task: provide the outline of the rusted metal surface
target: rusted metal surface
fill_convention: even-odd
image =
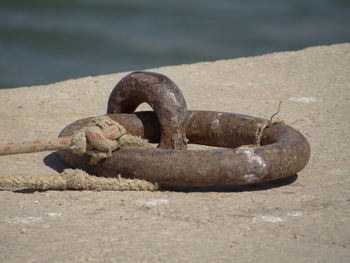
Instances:
[[[72,166],[83,169],[98,176],[115,177],[120,174],[126,177],[144,179],[151,182],[156,182],[164,186],[207,186],[217,184],[243,184],[261,182],[281,178],[295,174],[303,169],[308,162],[310,155],[310,147],[305,137],[300,133],[288,125],[277,123],[271,125],[265,129],[262,137],[261,146],[250,146],[255,143],[257,129],[267,120],[238,114],[206,111],[183,111],[183,107],[179,106],[176,110],[168,109],[168,115],[158,122],[162,105],[158,100],[168,99],[166,105],[170,107],[173,95],[167,95],[148,99],[148,95],[160,89],[151,89],[149,85],[142,82],[148,73],[142,73],[136,84],[126,77],[122,85],[126,91],[113,91],[108,104],[108,112],[131,112],[143,101],[149,102],[156,112],[117,113],[108,115],[126,128],[127,132],[147,139],[151,142],[160,143],[160,148],[149,149],[130,147],[126,147],[114,152],[111,157],[95,165],[89,165],[88,157],[75,155],[68,150],[60,151],[61,156]],[[183,146],[177,148],[177,144],[169,143],[173,135],[163,131],[173,116],[178,116],[180,111],[181,121],[174,126],[175,131],[181,130],[182,140],[187,137],[190,143],[221,147],[213,150],[183,150]],[[60,136],[66,136],[83,127],[90,119],[83,119],[68,126],[61,132]],[[168,81],[161,77],[157,76],[155,82],[158,86],[167,85]],[[145,86],[149,90],[139,98],[136,90]],[[134,92],[127,92],[129,84]],[[130,101],[131,106],[127,106]]]
[[[107,113],[133,113],[139,105],[145,102],[149,104],[156,114],[161,130],[161,136],[160,147],[167,149],[186,149],[186,137],[185,133],[186,125],[185,121],[187,108],[185,100],[180,90],[175,83],[165,76],[161,74],[148,72],[133,72],[124,77],[116,86],[111,93],[108,102]]]

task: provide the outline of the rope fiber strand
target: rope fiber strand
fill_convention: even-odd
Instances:
[[[274,123],[282,123],[281,121],[273,122],[273,118],[278,114],[279,114],[281,108],[282,102],[283,101],[279,101],[278,107],[277,111],[273,114],[271,115],[270,119],[261,124],[258,128],[255,135],[256,140],[255,145],[260,146],[261,146],[261,142],[263,134],[265,129],[272,125]]]

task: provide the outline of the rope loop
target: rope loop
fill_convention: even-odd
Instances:
[[[112,151],[119,149],[123,145],[118,141],[122,136],[126,135],[126,131],[124,127],[108,117],[104,116],[100,116],[93,119],[84,127],[75,133],[72,137],[71,141],[70,148],[75,154],[82,155],[86,154],[91,155],[90,164],[96,164],[102,159],[108,158],[112,155]]]

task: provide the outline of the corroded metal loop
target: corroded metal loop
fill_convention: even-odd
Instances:
[[[83,169],[95,175],[109,177],[116,177],[120,174],[125,177],[136,178],[158,183],[165,186],[207,186],[217,184],[243,184],[267,181],[293,175],[302,170],[308,162],[310,157],[310,145],[303,135],[288,125],[277,123],[266,128],[262,137],[262,146],[247,146],[255,143],[257,129],[267,120],[238,114],[206,111],[187,111],[187,117],[188,121],[187,134],[190,143],[221,147],[213,150],[185,150],[149,149],[130,147],[126,147],[114,152],[111,158],[101,161],[98,165],[90,166],[88,157],[75,155],[68,150],[64,150],[60,152],[65,161],[74,167]],[[155,143],[159,137],[159,129],[157,125],[157,119],[153,112],[138,112],[134,114],[111,114],[110,117],[125,127],[128,133],[144,137]],[[61,132],[60,136],[68,136],[85,125],[90,119],[83,119],[68,126]]]
[[[111,93],[108,102],[107,113],[133,113],[140,104],[146,102],[152,107],[157,117],[161,131],[159,147],[166,149],[186,149],[186,110],[187,112],[186,102],[180,90],[175,83],[165,76],[159,73],[143,72],[133,72],[124,77],[116,86]]]
[[[261,182],[281,178],[295,174],[303,169],[309,161],[310,155],[310,145],[304,136],[290,126],[280,123],[274,123],[265,128],[261,140],[261,146],[252,146],[256,141],[256,131],[268,120],[238,114],[206,111],[187,111],[185,101],[178,87],[169,79],[165,76],[157,73],[135,72],[128,75],[119,82],[110,95],[107,112],[109,117],[123,125],[128,133],[145,138],[152,142],[160,142],[160,148],[125,147],[113,152],[112,157],[101,161],[96,165],[89,165],[89,158],[85,156],[78,156],[67,150],[61,150],[60,154],[67,163],[76,168],[80,168],[98,176],[113,177],[122,176],[141,179],[167,186],[207,186],[215,184],[243,184]],[[76,121],[61,131],[60,136],[69,136],[86,125],[91,118]],[[190,143],[219,147],[211,150],[183,150],[186,146],[186,135]],[[155,112],[137,112],[132,114],[141,102],[148,102]]]

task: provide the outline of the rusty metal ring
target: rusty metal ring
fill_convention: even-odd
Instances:
[[[107,114],[118,113],[133,113],[140,104],[146,102],[152,107],[158,119],[161,131],[161,136],[159,146],[166,149],[186,149],[186,122],[185,124],[187,109],[186,102],[180,90],[174,82],[164,75],[158,73],[148,72],[133,72],[121,79],[111,93],[108,101]]]
[[[187,111],[184,122],[187,126],[185,132],[190,143],[201,144],[223,148],[208,150],[174,150],[158,148],[154,149],[149,149],[133,147],[126,147],[112,153],[112,157],[100,162],[96,165],[89,165],[89,159],[85,156],[78,156],[67,150],[60,151],[60,155],[72,166],[83,169],[98,176],[115,177],[121,174],[126,177],[144,179],[165,186],[207,186],[217,184],[243,184],[261,182],[281,178],[295,174],[305,167],[310,157],[310,147],[305,137],[300,133],[288,125],[277,123],[272,124],[264,130],[260,146],[245,146],[255,144],[256,132],[266,120],[238,114],[206,111]],[[123,125],[129,133],[146,138],[153,142],[159,142],[161,134],[157,115],[153,112],[138,112],[130,114],[108,114],[111,118]],[[61,132],[60,136],[68,136],[84,126],[92,118],[88,118],[76,122],[68,126]],[[112,108],[119,108],[115,104]]]
[[[241,184],[261,182],[285,177],[295,174],[304,168],[308,162],[310,155],[310,147],[305,137],[290,126],[283,124],[274,124],[265,129],[262,139],[262,146],[241,146],[254,143],[256,131],[265,120],[239,114],[203,111],[188,111],[187,118],[188,118],[187,137],[190,143],[229,148],[224,148],[209,150],[185,150],[147,149],[132,147],[126,147],[114,152],[112,157],[94,166],[90,166],[88,157],[74,155],[68,150],[60,151],[61,156],[72,166],[83,169],[98,176],[115,177],[121,174],[126,177],[143,179],[166,186],[207,186],[215,184]],[[132,134],[144,137],[153,142],[158,142],[160,135],[157,119],[153,112],[138,112],[133,114],[113,114],[108,116],[121,124]],[[85,125],[91,119],[89,118],[74,123],[68,126],[61,132],[60,136],[70,135]]]

